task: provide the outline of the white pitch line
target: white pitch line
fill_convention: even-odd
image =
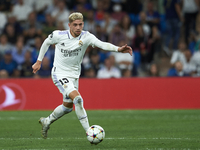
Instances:
[[[120,140],[193,140],[190,138],[167,138],[163,137],[157,138],[128,138],[122,137],[120,138],[106,138],[104,139],[111,140],[117,140],[115,139]],[[44,138],[0,138],[0,140],[17,140],[15,139],[22,140],[41,140]],[[68,138],[48,138],[47,139],[51,140],[60,139],[58,140],[68,139]],[[70,139],[73,139],[82,140],[87,138],[69,138]]]
[[[162,137],[158,138],[104,138],[107,139],[112,139],[110,140],[114,139],[127,140],[192,140],[189,138],[167,138]]]

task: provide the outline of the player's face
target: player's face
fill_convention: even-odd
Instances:
[[[73,21],[73,22],[68,24],[70,28],[70,32],[73,37],[78,37],[81,33],[84,26],[84,22],[81,20],[77,20]]]

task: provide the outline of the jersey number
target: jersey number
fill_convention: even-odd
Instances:
[[[64,79],[60,79],[59,81],[63,86],[66,82],[67,83],[70,81],[66,78],[62,78]]]

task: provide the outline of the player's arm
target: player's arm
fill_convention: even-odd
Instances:
[[[33,73],[35,73],[41,68],[41,64],[45,54],[47,51],[50,45],[53,44],[57,43],[58,38],[57,35],[57,31],[54,31],[53,33],[48,36],[48,38],[46,38],[42,45],[40,49],[39,55],[37,60],[36,63],[35,63],[32,65]]]
[[[42,59],[43,61],[44,56],[48,49],[51,44],[48,38],[46,38],[42,45],[40,49],[39,55],[37,61],[32,65],[33,73],[36,73],[41,67]]]
[[[129,53],[132,57],[132,49],[129,45],[128,47],[127,44],[123,46],[119,47],[107,42],[103,42],[98,39],[94,36],[92,42],[93,40],[93,45],[100,48],[104,50],[118,52],[125,53]]]

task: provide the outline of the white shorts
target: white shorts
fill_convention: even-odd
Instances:
[[[66,102],[72,103],[73,102],[69,97],[69,95],[72,91],[77,90],[78,92],[78,80],[79,80],[78,78],[74,78],[68,77],[64,74],[66,74],[66,72],[62,72],[62,70],[57,69],[59,68],[53,67],[51,72],[51,76],[54,83],[62,94],[63,96],[63,101]]]

